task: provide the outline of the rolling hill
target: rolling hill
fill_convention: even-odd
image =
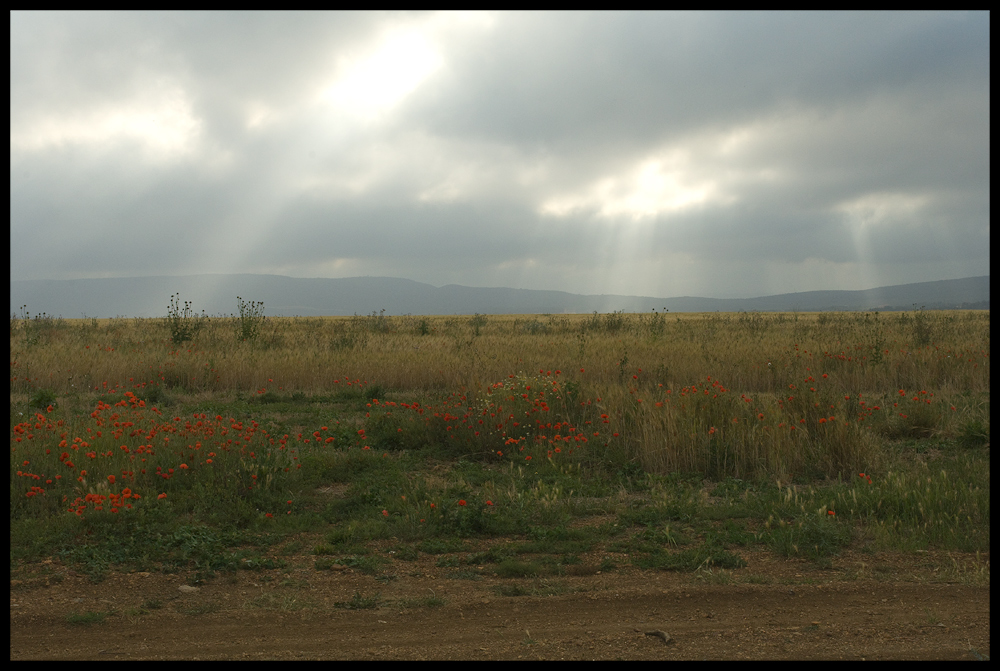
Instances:
[[[440,287],[400,278],[372,277],[303,279],[271,275],[240,274],[63,280],[11,281],[11,314],[20,316],[24,305],[27,312],[68,318],[91,317],[149,317],[166,316],[172,294],[179,294],[182,303],[190,300],[193,310],[214,315],[237,313],[237,295],[250,302],[263,301],[267,316],[307,316],[369,314],[383,310],[390,315],[413,314],[514,314],[640,312],[665,309],[674,312],[910,310],[922,306],[928,309],[989,308],[989,276],[881,287],[859,291],[815,291],[742,299],[722,299],[691,297],[668,298],[613,295],[584,295],[554,291],[448,285]]]

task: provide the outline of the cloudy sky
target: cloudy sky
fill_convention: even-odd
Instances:
[[[985,13],[433,14],[15,13],[11,13],[11,279],[61,279],[214,273],[259,273],[306,277],[393,276],[425,282],[655,296],[745,297],[817,289],[853,289],[989,274],[990,17]]]

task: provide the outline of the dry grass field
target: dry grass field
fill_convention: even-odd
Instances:
[[[861,567],[882,564],[966,585],[980,595],[989,590],[989,312],[651,314],[395,317],[377,313],[347,318],[263,318],[258,305],[241,303],[241,318],[211,318],[172,306],[168,319],[63,320],[25,314],[11,320],[11,591],[28,604],[81,576],[92,584],[128,588],[128,574],[176,576],[189,585],[263,580],[287,599],[339,579],[356,590],[352,598],[301,606],[310,612],[397,608],[398,604],[363,580],[394,581],[432,573],[449,580],[488,580],[497,598],[542,598],[609,588],[608,575],[641,587],[665,570],[718,586],[802,583],[772,561],[804,561],[816,571],[835,571],[846,582],[900,578],[897,569],[876,575]],[[156,616],[149,604],[122,610],[60,611],[54,628]],[[449,599],[410,598],[412,607],[449,609]],[[988,595],[985,642],[962,648],[988,657]]]

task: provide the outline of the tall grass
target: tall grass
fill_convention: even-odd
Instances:
[[[25,315],[10,319],[11,398],[39,399],[39,406],[127,391],[152,406],[174,395],[208,394],[325,393],[337,388],[389,390],[399,401],[418,399],[462,420],[449,423],[429,412],[418,430],[411,408],[376,407],[369,434],[410,447],[429,440],[474,454],[511,457],[511,438],[520,456],[546,459],[553,448],[553,421],[562,441],[571,427],[575,446],[586,436],[587,452],[613,454],[653,472],[692,470],[715,476],[841,476],[882,465],[885,440],[943,436],[981,444],[989,441],[989,312],[965,312],[667,315],[663,313],[555,316],[387,317],[384,313],[348,318],[281,318],[253,321],[253,338],[236,339],[241,319],[200,317],[195,329],[183,323],[186,313],[174,311],[169,319],[65,320]],[[463,415],[495,414],[503,406],[506,419],[486,432]],[[547,397],[536,396],[540,385],[548,385]],[[191,339],[176,342],[178,329]],[[523,389],[534,378],[536,390]]]

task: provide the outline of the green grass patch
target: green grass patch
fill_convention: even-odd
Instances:
[[[376,593],[368,596],[364,596],[359,592],[355,592],[351,599],[345,602],[335,602],[333,607],[341,609],[354,610],[375,609],[379,607],[380,594]]]
[[[110,611],[106,612],[100,611],[88,611],[83,613],[72,613],[66,616],[66,622],[71,625],[80,626],[87,626],[104,622],[110,616],[115,614]]]
[[[494,570],[497,576],[503,578],[519,578],[536,576],[545,572],[541,564],[534,562],[527,562],[514,559],[504,559],[495,566]]]

